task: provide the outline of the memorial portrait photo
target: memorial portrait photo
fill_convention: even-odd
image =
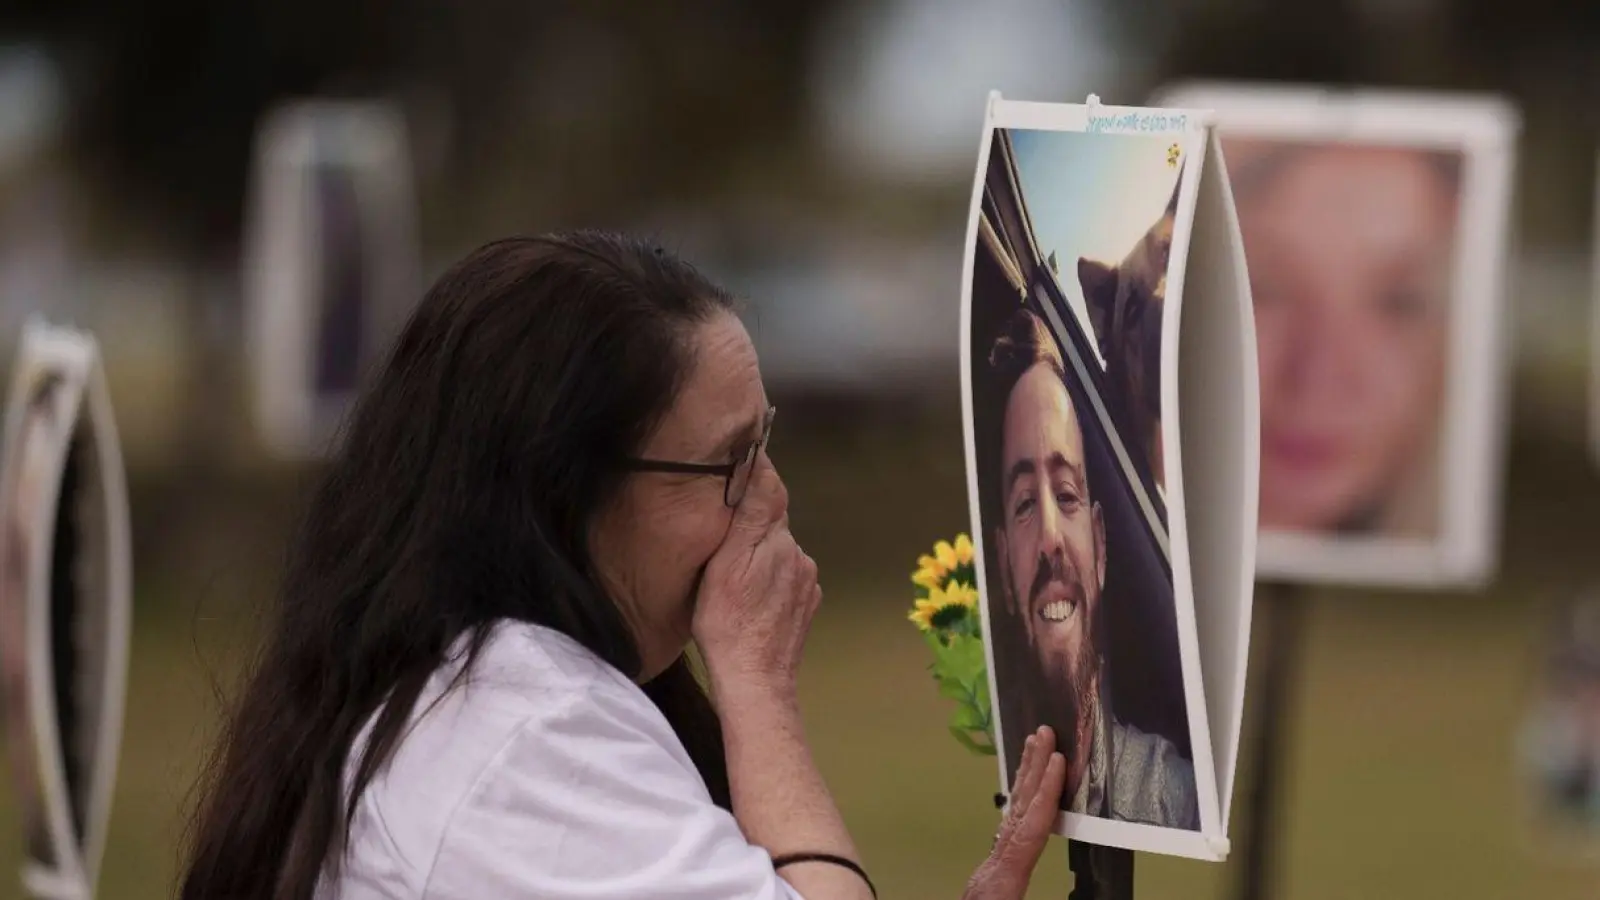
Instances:
[[[1014,779],[1024,737],[1042,725],[1052,726],[1068,763],[1063,812],[1167,828],[1199,830],[1200,818],[1167,540],[1160,367],[1163,302],[1183,158],[1171,137],[995,128],[972,252],[968,359],[974,448],[968,482],[976,487],[985,619],[1006,780]]]

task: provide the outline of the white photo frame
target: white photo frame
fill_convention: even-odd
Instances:
[[[1511,206],[1519,116],[1514,106],[1496,96],[1194,82],[1172,85],[1157,92],[1151,102],[1213,108],[1224,143],[1242,139],[1313,148],[1411,150],[1459,157],[1459,184],[1444,305],[1442,387],[1438,404],[1414,419],[1438,416],[1438,424],[1411,457],[1395,464],[1422,475],[1395,473],[1365,500],[1367,516],[1379,523],[1360,532],[1336,525],[1287,524],[1271,511],[1275,484],[1290,484],[1295,474],[1274,483],[1273,472],[1293,471],[1274,462],[1288,457],[1263,451],[1263,506],[1258,575],[1268,579],[1339,585],[1427,589],[1474,589],[1484,586],[1497,570],[1503,471],[1507,429],[1511,342],[1504,305],[1513,237]],[[1272,263],[1261,248],[1250,249],[1250,215],[1239,195],[1251,272],[1259,277]],[[1274,435],[1274,406],[1263,397],[1263,436]],[[1344,430],[1343,434],[1389,434],[1386,428]],[[1262,371],[1264,385],[1276,375]]]
[[[25,818],[36,819],[24,853],[23,888],[32,896],[54,900],[89,900],[94,894],[105,844],[122,733],[131,631],[131,534],[124,469],[109,391],[97,344],[91,335],[33,319],[24,328],[6,413],[4,469],[0,471],[0,536],[5,545],[0,558],[0,604],[12,635],[21,623],[22,643],[6,647],[6,715],[19,730],[10,733],[13,773],[20,785]],[[62,698],[70,699],[70,711],[60,708]],[[24,665],[13,668],[19,650]]]
[[[1097,735],[1080,752],[1094,772],[1072,786],[1055,830],[1074,840],[1213,861],[1228,856],[1227,830],[1242,715],[1255,565],[1258,392],[1248,279],[1227,176],[1206,110],[1103,106],[1009,101],[994,92],[987,105],[964,256],[960,356],[969,503],[1001,788],[1007,794],[1021,743],[1009,734],[1029,732],[1055,697],[1078,694]],[[1058,652],[1047,647],[1104,660],[1087,682],[1066,662],[1068,688],[1015,674]],[[1042,576],[1042,566],[1011,574],[1036,556],[1022,543],[1052,515],[1064,523],[1046,556],[1084,560]],[[1079,256],[1079,284],[1069,286],[1058,253],[1088,246],[1077,236],[1116,231],[1122,250]],[[1078,487],[1055,486],[1060,513],[1036,495],[1039,472],[1055,467]],[[1120,784],[1106,772],[1139,756],[1160,769]],[[1138,663],[1121,667],[1128,689],[1117,691],[1118,658]],[[1137,405],[1159,390],[1159,411]],[[1183,422],[1204,423],[1186,440]],[[1056,359],[1041,371],[1042,352]],[[1093,217],[1082,229],[1069,219]]]
[[[300,459],[322,456],[329,448],[363,381],[380,359],[416,301],[420,272],[412,166],[404,117],[396,105],[385,101],[315,99],[287,103],[265,116],[258,134],[244,261],[244,287],[256,417],[268,447],[279,456]]]

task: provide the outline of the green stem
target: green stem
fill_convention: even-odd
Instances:
[[[981,708],[978,702],[977,687],[964,684],[962,686],[966,694],[966,704],[971,708],[977,710]],[[992,713],[985,713],[981,715],[981,727],[987,737],[989,733]]]

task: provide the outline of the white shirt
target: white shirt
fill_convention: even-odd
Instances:
[[[497,625],[467,679],[426,712],[460,669],[462,643],[432,677],[389,764],[376,775],[359,800],[337,880],[321,879],[316,900],[521,900],[640,900],[802,900],[797,892],[775,872],[768,852],[747,842],[733,816],[714,804],[703,781],[664,716],[638,686],[579,644],[559,633],[533,625],[506,622]],[[365,728],[353,746],[365,746]]]

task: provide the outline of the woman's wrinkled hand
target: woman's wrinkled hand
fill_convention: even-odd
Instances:
[[[979,866],[969,881],[962,900],[1023,900],[1034,870],[1047,844],[1057,818],[1066,781],[1065,757],[1055,751],[1055,736],[1049,727],[1042,727],[1027,738],[1008,807],[1002,821],[989,857]]]
[[[806,637],[822,596],[815,562],[799,547],[788,528],[787,490],[764,452],[758,458],[746,495],[735,512],[725,540],[708,562],[698,594],[691,631],[705,661],[714,692],[754,690],[779,697],[793,692]]]

